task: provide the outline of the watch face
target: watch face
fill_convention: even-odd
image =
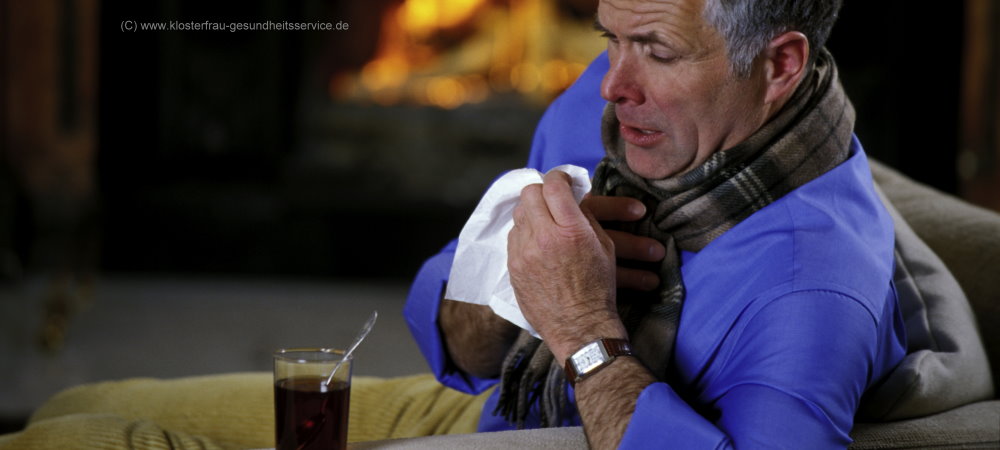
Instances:
[[[580,349],[577,353],[572,356],[572,360],[578,374],[582,375],[598,367],[607,360],[607,356],[604,352],[600,342],[593,342]]]

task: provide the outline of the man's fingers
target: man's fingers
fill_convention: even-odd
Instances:
[[[551,170],[543,176],[543,181],[545,182],[558,180],[563,182],[568,186],[572,185],[572,178],[567,173],[560,170]]]
[[[572,180],[567,173],[559,171],[551,171],[544,176],[543,193],[544,199],[552,218],[558,225],[565,226],[575,226],[587,223],[575,199],[571,187]]]
[[[582,206],[590,210],[599,221],[634,221],[642,218],[646,211],[645,206],[637,199],[626,197],[617,197],[588,195],[583,199]]]
[[[514,215],[515,224],[520,227],[532,228],[534,223],[538,221],[543,224],[552,221],[552,217],[547,206],[542,192],[543,186],[537,183],[525,186],[521,192],[519,205],[515,207]]]
[[[649,262],[661,261],[665,255],[665,249],[663,245],[654,239],[616,230],[605,230],[615,244],[616,255],[618,258]]]
[[[649,291],[655,289],[659,284],[659,277],[652,272],[618,266],[616,272],[616,277],[617,287],[620,288],[642,291]]]
[[[526,216],[525,207],[522,202],[515,206],[512,212],[512,218],[514,226],[522,229],[529,230],[531,225],[529,221]]]

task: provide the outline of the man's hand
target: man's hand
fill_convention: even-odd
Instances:
[[[573,198],[568,175],[555,170],[546,175],[543,184],[529,185],[522,190],[520,202],[514,211],[514,225],[508,237],[508,265],[512,285],[522,312],[543,338],[558,361],[562,361],[581,346],[600,337],[625,338],[627,334],[618,316],[615,302],[616,274],[614,242],[589,211],[580,207]]]
[[[641,209],[629,210],[634,204],[603,197],[592,197],[579,207],[572,196],[569,177],[560,171],[546,174],[543,185],[530,185],[522,191],[521,202],[514,210],[514,226],[508,237],[508,267],[517,300],[526,319],[538,330],[556,359],[561,362],[584,345],[599,338],[628,338],[616,308],[616,243],[621,242],[625,248],[618,249],[617,256],[645,260],[662,258],[662,246],[657,256],[647,241],[625,233],[607,233],[599,224],[591,208],[597,209],[606,220],[634,220],[642,215]],[[632,357],[619,357],[608,366],[576,385],[577,404],[590,447],[600,449],[617,447],[631,419],[639,393],[655,380],[642,364]],[[617,273],[635,274],[626,269],[618,268]]]
[[[646,212],[645,206],[638,200],[627,197],[593,196],[588,194],[581,203],[581,208],[591,212],[596,220],[603,223],[615,221],[626,222],[640,220]],[[648,237],[639,236],[616,230],[605,230],[613,241],[617,259],[622,260],[632,260],[646,262],[654,262],[662,260],[665,254],[665,248],[660,242]],[[616,275],[617,287],[645,291],[655,289],[659,283],[659,276],[652,272],[618,266]]]
[[[520,329],[493,313],[489,307],[444,299],[441,304],[439,321],[446,347],[453,361],[461,370],[479,377],[488,378],[497,376],[503,359]],[[582,201],[581,208],[591,213],[596,220],[603,222],[625,222],[639,220],[645,213],[645,206],[636,199],[624,197],[588,196]],[[664,255],[664,246],[651,238],[637,236],[621,231],[607,230],[606,234],[610,237],[618,260],[630,260],[652,262],[661,260]],[[652,290],[659,284],[656,273],[618,266],[616,272],[617,287],[638,290]]]

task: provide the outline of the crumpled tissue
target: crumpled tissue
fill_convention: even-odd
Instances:
[[[507,237],[513,225],[512,213],[519,200],[522,189],[529,184],[542,183],[544,174],[534,169],[526,168],[511,171],[499,178],[486,192],[460,233],[457,247],[444,298],[470,303],[488,305],[498,315],[538,337],[537,333],[524,317],[516,300],[507,269]],[[572,179],[572,190],[578,204],[592,187],[587,169],[572,165],[563,165],[550,169],[566,172]]]

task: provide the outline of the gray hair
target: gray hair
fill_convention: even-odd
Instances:
[[[763,51],[772,39],[787,31],[799,31],[807,37],[810,47],[808,67],[811,67],[816,55],[825,43],[842,4],[842,0],[707,0],[703,14],[706,21],[718,30],[726,42],[732,69],[736,75],[744,78],[750,75],[754,59]]]

